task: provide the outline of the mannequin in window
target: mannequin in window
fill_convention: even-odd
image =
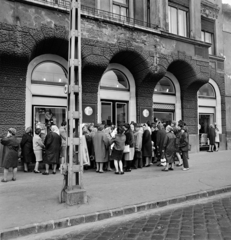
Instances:
[[[51,109],[48,110],[47,108],[45,115],[45,120],[46,124],[50,121],[52,120],[53,115]]]

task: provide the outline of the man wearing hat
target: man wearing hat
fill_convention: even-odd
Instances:
[[[2,165],[4,169],[4,176],[1,182],[8,182],[7,177],[9,170],[9,168],[13,168],[13,176],[12,181],[14,181],[16,180],[16,176],[18,163],[18,157],[19,143],[15,135],[16,135],[16,129],[12,128],[11,127],[8,131],[7,136],[1,139],[1,144],[4,145],[3,154],[3,165]]]

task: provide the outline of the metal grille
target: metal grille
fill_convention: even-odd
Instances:
[[[154,109],[160,109],[171,110],[175,110],[175,105],[173,104],[168,104],[154,103],[153,106]]]

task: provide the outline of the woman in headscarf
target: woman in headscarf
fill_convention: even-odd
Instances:
[[[33,138],[32,127],[28,127],[25,132],[25,133],[22,137],[21,143],[20,144],[22,152],[21,154],[22,158],[22,160],[24,167],[24,172],[28,172],[28,167],[31,162],[35,162],[35,157],[33,149]]]
[[[145,167],[149,167],[151,162],[152,156],[152,144],[151,137],[150,128],[146,123],[143,128],[142,146],[142,154],[145,159]]]
[[[163,146],[163,150],[162,151],[165,156],[166,160],[166,165],[164,169],[161,170],[163,171],[174,170],[174,166],[175,150],[176,152],[175,146],[175,142],[176,136],[174,135],[172,127],[168,125],[166,128],[166,134]],[[171,164],[171,167],[168,166]]]
[[[59,165],[60,152],[61,148],[62,140],[60,136],[59,130],[57,126],[53,125],[52,127],[51,125],[51,130],[47,135],[45,139],[44,146],[45,144],[45,152],[44,161],[46,169],[46,170],[44,173],[43,171],[43,175],[49,175],[49,165],[52,164],[53,168],[53,174],[56,174],[56,168],[58,163]]]
[[[180,142],[179,147],[182,154],[183,164],[183,170],[186,171],[184,170],[189,170],[188,157],[189,146],[188,135],[187,128],[183,125],[179,124],[180,128],[181,126]]]
[[[13,168],[13,176],[12,181],[14,181],[16,180],[16,176],[18,163],[18,157],[19,143],[16,137],[15,138],[16,133],[16,129],[12,128],[11,127],[8,131],[7,136],[1,139],[1,144],[4,145],[3,154],[3,163],[2,167],[4,168],[4,176],[2,180],[0,181],[4,182],[8,182],[7,177],[9,170],[9,168]]]
[[[103,132],[104,126],[105,125],[100,125],[98,128],[98,130],[93,137],[93,144],[95,156],[96,166],[96,172],[101,173],[103,173],[103,164],[108,161],[108,151],[110,143],[108,138],[106,134]]]

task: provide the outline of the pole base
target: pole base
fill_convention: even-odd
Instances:
[[[80,204],[84,204],[87,203],[87,197],[86,190],[82,189],[76,189],[70,190],[66,189],[63,193],[64,200],[67,204],[71,206]]]

